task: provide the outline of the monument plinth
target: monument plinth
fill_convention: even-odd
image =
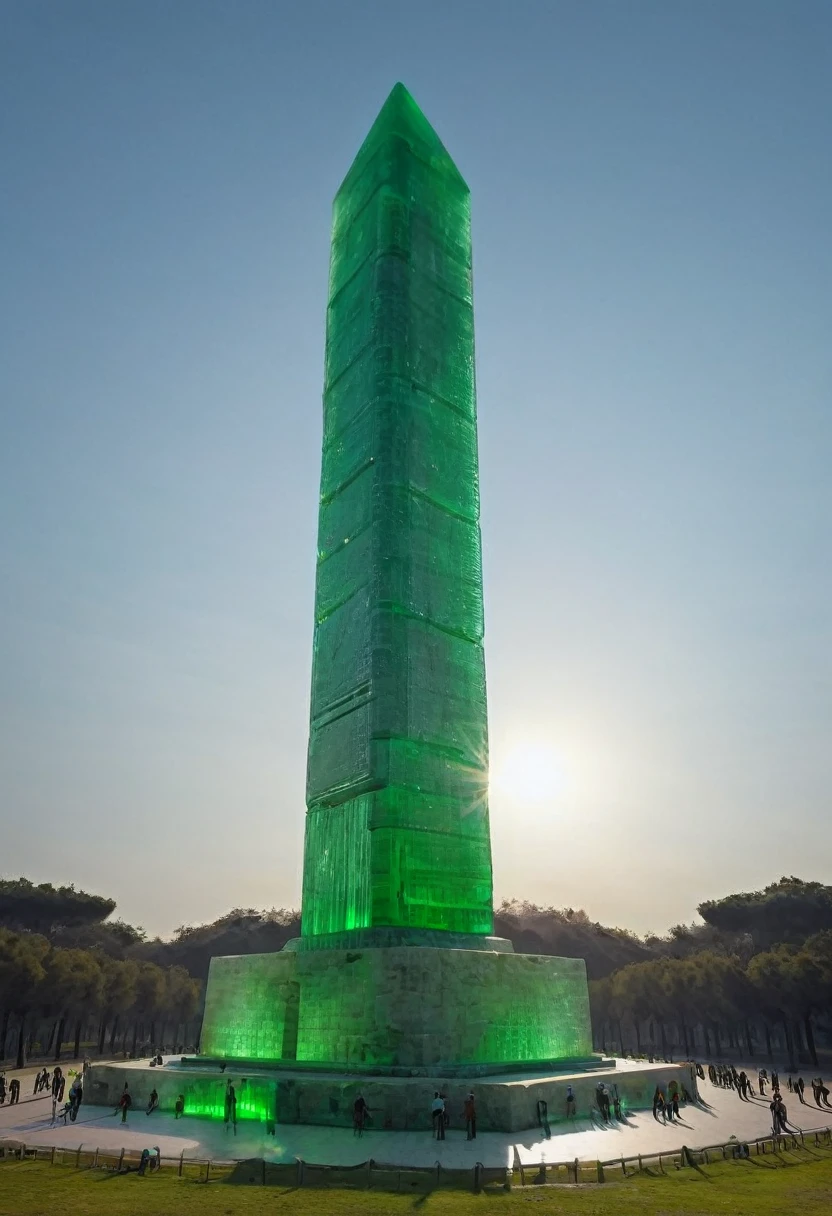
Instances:
[[[493,937],[492,877],[487,792],[488,752],[478,476],[469,190],[445,148],[403,85],[395,85],[335,198],[330,269],[301,936],[280,953],[212,959],[199,1057],[182,1062],[174,1084],[185,1088],[186,1110],[223,1111],[222,1089],[232,1071],[244,1072],[251,1116],[320,1123],[348,1123],[359,1084],[376,1112],[376,1126],[428,1127],[434,1087],[459,1104],[476,1076],[481,1127],[513,1131],[536,1124],[538,1099],[559,1103],[566,1073],[579,1095],[591,1085],[579,1073],[611,1063],[593,1055],[585,965],[581,960],[514,954],[511,942]],[[110,1098],[123,1082],[119,1070],[95,1069],[98,1092]],[[648,1100],[648,1082],[631,1073],[625,1087],[637,1104]]]

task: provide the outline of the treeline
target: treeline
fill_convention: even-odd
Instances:
[[[625,966],[609,976],[590,982],[594,1038],[599,1049],[668,1055],[674,1052],[715,1057],[732,1053],[751,1058],[762,1053],[771,1059],[777,1049],[795,1070],[803,1059],[818,1068],[817,1037],[829,1038],[832,1007],[832,928],[825,928],[801,940],[803,933],[829,921],[832,901],[814,885],[786,878],[760,892],[732,897],[699,910],[724,924],[722,948],[681,953]],[[779,928],[770,909],[780,907]]]
[[[200,1004],[201,984],[179,966],[161,967],[153,962],[111,958],[99,950],[54,946],[43,934],[0,929],[0,1060],[4,1059],[11,1038],[17,1067],[23,1067],[31,1053],[60,1060],[65,1040],[73,1041],[75,1058],[80,1057],[82,1044],[94,1042],[98,1052],[135,1051],[141,1045],[184,1044],[196,1029],[192,1024]]]

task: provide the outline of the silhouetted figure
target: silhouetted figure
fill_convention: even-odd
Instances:
[[[363,1133],[369,1113],[369,1108],[362,1094],[359,1094],[355,1100],[353,1106],[353,1125],[354,1135],[356,1134],[360,1137]]]
[[[0,1105],[4,1105],[6,1100],[7,1090],[5,1074],[0,1074]]]
[[[225,1118],[226,1130],[228,1130],[229,1123],[233,1128],[234,1133],[236,1136],[236,1093],[233,1084],[229,1082],[226,1092],[225,1103]]]
[[[14,1077],[9,1084],[9,1106],[19,1103],[20,1083],[18,1078]]]
[[[154,1087],[151,1093],[146,1112],[148,1116],[159,1107],[159,1099],[157,1091]]]
[[[132,1105],[132,1098],[129,1092],[128,1085],[125,1084],[124,1090],[119,1100],[116,1113],[121,1109],[121,1122],[124,1124],[127,1120],[127,1114]]]
[[[475,1102],[473,1093],[469,1093],[464,1104],[463,1112],[466,1128],[467,1140],[471,1140],[476,1138],[476,1113]]]
[[[567,1087],[566,1096],[566,1116],[567,1120],[571,1119],[576,1117],[576,1102],[573,1087],[570,1083]]]
[[[178,1120],[184,1113],[185,1102],[184,1095],[180,1094],[177,1099],[174,1107],[175,1119]]]

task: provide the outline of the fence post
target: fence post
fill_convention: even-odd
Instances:
[[[481,1177],[482,1163],[478,1162],[474,1164],[474,1192],[478,1194],[481,1189]]]
[[[304,1163],[302,1158],[296,1156],[297,1168],[297,1185],[302,1187],[304,1179]]]
[[[121,1149],[118,1166],[118,1172],[120,1173],[122,1169],[123,1165],[124,1157],[125,1153],[125,1149],[123,1146]]]
[[[597,1179],[598,1183],[605,1183],[605,1178],[603,1166],[599,1158],[596,1163]]]
[[[205,1180],[206,1184],[209,1180],[211,1163],[210,1160],[206,1162],[206,1173]]]
[[[52,1165],[54,1165],[55,1161],[56,1147],[53,1145],[51,1150],[50,1163]]]
[[[91,1168],[97,1168],[99,1161],[99,1147],[97,1146],[95,1150],[94,1156],[93,1163]]]
[[[184,1157],[184,1147],[180,1155],[178,1170],[178,1176],[181,1177],[183,1173]],[[123,1149],[122,1152],[123,1155]]]
[[[75,1168],[78,1169],[80,1162],[80,1156],[82,1149],[82,1145],[79,1145],[78,1149],[76,1153],[76,1157]]]
[[[372,1186],[371,1178],[373,1163],[373,1159],[370,1157],[367,1162],[367,1185],[368,1189]]]
[[[574,1172],[576,1186],[580,1182],[579,1169],[579,1159],[576,1157],[574,1160]]]

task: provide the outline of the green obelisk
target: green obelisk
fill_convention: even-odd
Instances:
[[[586,969],[582,960],[514,954],[511,941],[492,937],[492,878],[487,796],[487,735],[475,394],[469,191],[449,155],[405,88],[394,87],[335,198],[327,324],[324,420],[301,936],[276,953],[213,958],[209,972],[200,1058],[265,1063],[279,1073],[275,1102],[282,1121],[339,1122],[355,1096],[344,1072],[402,1079],[372,1092],[384,1126],[411,1126],[430,1105],[430,1076],[479,1076],[518,1068],[592,1065]],[[511,1128],[517,1119],[507,1090],[489,1116],[494,1127]]]
[[[487,797],[487,734],[476,415],[469,190],[444,146],[404,86],[395,85],[335,197],[327,316],[323,454],[320,502],[303,891],[303,938],[383,927],[488,935],[492,929],[492,879]]]

